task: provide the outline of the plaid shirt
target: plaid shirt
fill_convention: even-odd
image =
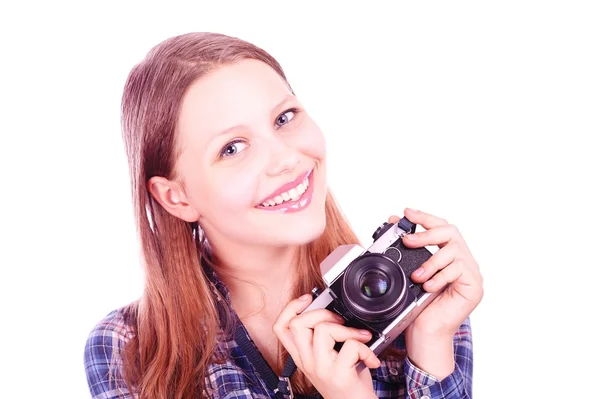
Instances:
[[[374,390],[379,398],[441,399],[472,398],[472,384],[473,358],[470,322],[468,317],[454,336],[455,371],[441,381],[421,370],[411,363],[408,357],[401,361],[391,359],[382,361],[379,368],[371,370]],[[122,363],[119,353],[134,334],[133,326],[126,324],[122,308],[109,313],[91,332],[86,343],[84,355],[85,370],[92,399],[135,399],[138,395],[129,393],[120,373]],[[259,398],[264,399],[275,398],[275,394],[269,390],[253,366],[249,359],[232,338],[223,340],[217,350],[228,354],[228,360],[223,364],[211,364],[206,375],[206,385],[209,390],[208,397],[215,399],[246,399]],[[231,307],[227,288],[212,274],[213,288],[218,289],[227,302],[227,306]],[[405,349],[404,333],[391,344],[401,350]]]

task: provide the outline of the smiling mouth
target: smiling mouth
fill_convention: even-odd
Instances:
[[[282,191],[262,201],[257,207],[263,209],[279,209],[293,205],[298,203],[312,192],[312,173],[314,169],[312,169],[304,175],[304,178],[300,178],[292,184],[286,185],[290,187],[285,191]]]

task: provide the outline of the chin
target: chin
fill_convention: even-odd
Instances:
[[[301,223],[301,225],[296,225],[290,236],[291,241],[290,244],[297,245],[302,245],[307,244],[319,238],[323,233],[325,229],[326,225],[325,213],[323,211],[323,217],[318,219],[311,219]]]
[[[310,214],[306,214],[301,217],[283,218],[279,220],[277,224],[265,230],[270,231],[269,238],[264,237],[275,246],[304,245],[309,243],[319,238],[325,231],[326,223],[325,209],[323,205],[322,209],[314,209]]]

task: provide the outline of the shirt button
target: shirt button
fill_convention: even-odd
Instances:
[[[421,399],[430,399],[430,397],[428,396],[422,396]]]
[[[393,368],[390,368],[389,371],[390,374],[397,377],[398,373],[397,369]],[[425,399],[430,399],[428,398],[422,398]]]

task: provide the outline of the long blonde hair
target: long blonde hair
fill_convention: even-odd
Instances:
[[[280,64],[264,50],[237,38],[215,33],[191,33],[170,38],[152,48],[143,61],[133,68],[126,81],[122,101],[122,119],[123,137],[128,158],[136,223],[143,254],[146,280],[143,298],[127,307],[126,318],[135,330],[134,338],[128,342],[121,354],[123,362],[122,374],[130,389],[136,391],[140,398],[192,398],[205,391],[206,370],[210,363],[221,361],[214,355],[220,326],[217,305],[211,290],[210,282],[201,264],[201,259],[207,256],[207,250],[197,238],[198,226],[172,216],[151,196],[147,188],[147,181],[154,176],[173,177],[175,131],[182,99],[188,87],[195,81],[215,68],[243,59],[255,59],[266,63],[289,84]],[[340,211],[332,195],[328,192],[326,200],[326,228],[318,239],[302,247],[296,255],[299,276],[294,292],[295,297],[308,292],[314,287],[323,285],[319,267],[321,261],[340,244],[360,243]],[[312,386],[298,369],[292,381],[296,392],[312,392]],[[287,352],[280,346],[281,365]]]

